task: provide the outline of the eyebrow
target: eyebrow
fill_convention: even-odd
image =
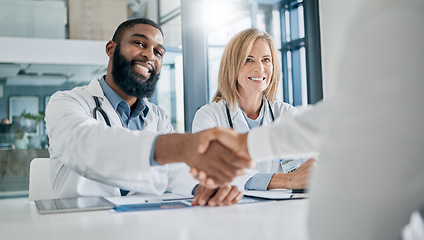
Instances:
[[[143,38],[147,40],[149,40],[149,39],[146,35],[137,33],[136,33],[131,36],[135,37],[139,37]],[[162,44],[158,44],[158,46],[164,50],[166,53],[166,49]]]
[[[262,58],[265,57],[272,57],[272,55],[266,55],[262,56]],[[246,57],[254,58],[254,56],[250,55],[249,55]]]

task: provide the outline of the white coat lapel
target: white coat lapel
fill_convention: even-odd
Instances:
[[[271,113],[269,107],[268,102],[265,97],[264,95],[263,99],[263,103],[262,103],[265,109],[264,110],[264,117],[262,125],[263,123],[263,125],[267,125],[273,122],[271,115]],[[274,116],[275,118],[275,109],[272,109]]]
[[[231,119],[232,120],[234,129],[239,133],[245,133],[249,131],[250,130],[241,110],[238,103],[235,103],[235,104],[234,108],[229,107]]]
[[[104,94],[102,89],[98,78],[95,78],[89,83],[88,88],[88,92],[93,96],[95,96],[99,98],[101,107],[106,113],[109,119],[112,126],[122,126],[122,124],[118,115],[113,107],[107,99]],[[94,98],[93,101],[93,109],[92,107],[93,110],[95,105],[94,102]]]

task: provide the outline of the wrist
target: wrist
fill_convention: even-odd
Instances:
[[[184,134],[167,134],[165,135],[161,135],[157,137],[154,153],[154,159],[157,163],[162,164],[177,162],[184,162],[184,149],[183,145],[188,141],[188,137]]]
[[[292,183],[293,179],[291,175],[288,173],[274,173],[272,177],[268,186],[268,189],[273,189],[282,188],[291,189],[292,187]]]

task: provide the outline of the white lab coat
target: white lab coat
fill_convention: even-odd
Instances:
[[[68,91],[59,91],[52,96],[46,110],[46,127],[50,142],[49,150],[51,161],[51,169],[54,197],[59,198],[83,196],[109,196],[120,195],[119,188],[140,193],[161,194],[169,187],[171,191],[189,196],[196,182],[188,172],[189,167],[184,167],[185,163],[179,163],[156,166],[150,166],[150,161],[152,146],[158,134],[171,133],[173,129],[165,112],[155,105],[145,100],[146,105],[150,108],[144,120],[144,129],[140,131],[134,131],[124,128],[115,110],[104,95],[98,79],[93,79],[88,86],[78,87]],[[106,112],[112,127],[107,126],[101,114],[97,111],[97,121],[93,117],[93,111],[95,104],[93,96],[99,97],[102,109]]]
[[[356,1],[327,0],[320,3],[322,34],[324,81],[328,83],[338,83],[338,89],[334,96],[326,99],[315,108],[301,115],[295,116],[281,116],[274,124],[254,129],[248,134],[248,148],[253,159],[260,160],[276,157],[293,157],[320,152],[320,162],[312,175],[309,218],[310,238],[314,240],[342,239],[347,240],[400,239],[402,229],[408,222],[410,214],[424,203],[424,109],[423,105],[424,101],[424,49],[423,45],[424,33],[424,0],[408,0],[399,2],[394,0]]]
[[[192,125],[192,131],[196,132],[215,127],[230,127],[226,111],[226,100],[221,100],[221,101],[208,104],[203,106],[196,112]],[[284,172],[280,163],[280,158],[275,158],[269,161],[258,162],[254,170],[247,170],[246,174],[235,179],[232,184],[238,186],[239,189],[243,189],[247,181],[257,172],[266,172],[270,173],[273,172],[280,173]],[[234,130],[239,133],[245,133],[250,131],[248,124],[237,102],[233,108],[229,107],[231,119],[233,123]],[[275,101],[270,103],[271,108],[275,119],[276,119],[286,112],[293,111],[295,109],[291,104]],[[272,123],[272,119],[266,98],[263,98],[264,114],[263,125],[267,125]],[[298,159],[303,163],[308,159]]]

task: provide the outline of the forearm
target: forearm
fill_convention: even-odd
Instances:
[[[290,174],[282,173],[274,173],[269,183],[268,188],[269,189],[285,188],[289,189],[293,188],[293,183],[292,185],[293,180],[292,176]]]
[[[301,170],[300,168],[293,172],[289,173],[275,173],[271,179],[271,180],[268,186],[268,189],[284,188],[289,189],[300,189],[307,188],[308,181],[310,172],[314,163],[315,162],[310,162],[307,164]]]
[[[157,163],[162,164],[177,162],[184,162],[185,160],[184,154],[187,154],[187,148],[184,147],[184,145],[190,144],[191,138],[190,139],[191,134],[167,134],[158,136],[155,147],[154,154],[154,159]]]

